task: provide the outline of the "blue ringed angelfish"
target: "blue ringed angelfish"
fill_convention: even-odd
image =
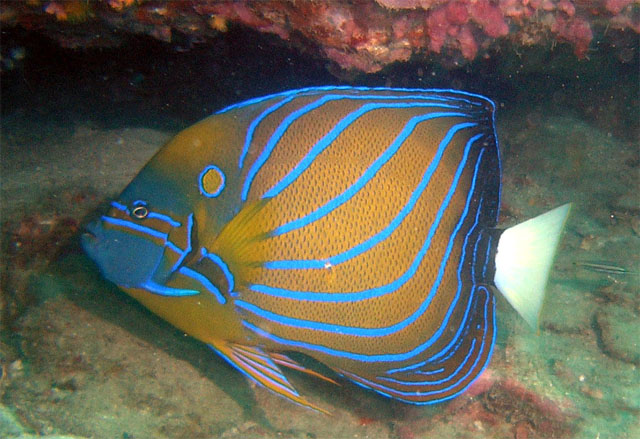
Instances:
[[[312,357],[346,379],[388,397],[409,403],[426,404],[448,400],[462,393],[487,366],[496,338],[494,291],[502,293],[531,326],[536,326],[553,257],[570,205],[565,205],[506,230],[496,228],[500,203],[501,171],[492,100],[463,91],[350,87],[312,87],[270,95],[229,106],[178,134],[149,161],[103,217],[87,226],[82,245],[106,277],[155,313],[209,346],[241,372],[263,386],[303,406],[325,411],[298,393],[281,370],[282,365],[334,382],[332,378],[306,367],[286,355],[292,351]]]

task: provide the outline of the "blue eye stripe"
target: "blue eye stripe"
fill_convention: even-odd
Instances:
[[[156,230],[148,227],[142,226],[131,221],[105,216],[100,217],[104,222],[137,231],[144,234],[166,241],[168,234],[159,232]]]
[[[110,204],[112,207],[124,212],[125,212],[128,214],[130,214],[128,207],[122,204],[115,201],[111,201]]]
[[[154,212],[150,212],[146,218],[154,218],[166,222],[174,227],[180,227],[182,224],[174,220],[170,217],[166,215],[161,214]],[[111,201],[110,205],[115,208],[130,215],[130,211],[127,206],[122,204],[115,201]],[[135,206],[146,206],[147,204],[145,201],[137,200],[132,203]],[[104,219],[109,217],[103,216]]]
[[[172,219],[169,216],[161,214],[154,212],[150,212],[147,216],[147,218],[151,219],[152,218],[160,220],[166,222],[173,227],[181,227],[181,223]]]

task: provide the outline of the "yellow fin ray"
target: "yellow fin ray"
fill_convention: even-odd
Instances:
[[[225,226],[216,238],[209,250],[219,255],[224,255],[224,259],[235,276],[236,286],[244,284],[249,281],[252,270],[259,269],[266,258],[263,246],[258,245],[260,241],[265,240],[268,236],[270,217],[267,207],[269,199],[247,202],[243,207]]]
[[[299,394],[281,371],[276,362],[280,362],[281,356],[276,361],[269,354],[254,346],[247,346],[219,341],[208,346],[224,358],[228,363],[255,382],[281,396],[298,404],[303,406],[328,415],[329,412],[311,403]],[[298,364],[290,360],[288,364]]]

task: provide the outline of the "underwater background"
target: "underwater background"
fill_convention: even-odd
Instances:
[[[595,26],[585,48],[584,30],[564,35],[557,27],[535,44],[482,44],[507,35],[500,28],[476,33],[477,55],[457,37],[445,43],[441,53],[430,44],[422,51],[363,62],[356,47],[337,53],[321,49],[328,39],[311,44],[302,37],[260,32],[265,23],[229,19],[222,9],[210,17],[216,34],[198,38],[186,30],[145,28],[145,33],[97,26],[94,33],[117,33],[118,44],[90,44],[87,31],[84,2],[33,2],[25,2],[61,27],[44,29],[6,1],[2,6],[1,52],[0,215],[2,238],[0,273],[0,437],[145,438],[518,438],[640,438],[640,73],[637,2],[607,2],[608,13],[631,20],[629,27]],[[103,279],[78,244],[82,226],[122,190],[152,155],[178,131],[228,105],[270,93],[316,85],[342,85],[461,89],[491,97],[497,104],[497,127],[503,163],[501,226],[514,224],[570,201],[573,206],[550,279],[538,333],[533,332],[502,298],[498,299],[498,339],[489,367],[465,395],[435,406],[414,406],[392,401],[342,381],[340,387],[294,372],[288,374],[298,390],[331,412],[330,417],[299,407],[249,382],[203,344],[179,332]],[[108,7],[133,14],[138,2],[112,1]],[[146,2],[147,7],[166,8],[163,17],[184,2]],[[397,7],[396,0],[379,7]],[[141,7],[135,17],[142,23]]]

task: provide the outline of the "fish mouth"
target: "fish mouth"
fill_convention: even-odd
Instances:
[[[97,222],[93,222],[85,225],[83,232],[80,237],[82,247],[86,251],[90,253],[92,249],[96,247],[100,240],[101,233],[100,232],[101,227]]]

